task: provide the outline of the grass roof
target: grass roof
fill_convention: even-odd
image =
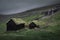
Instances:
[[[33,22],[37,25],[39,25],[39,21],[38,20],[34,20],[31,22]]]
[[[26,23],[23,19],[19,18],[10,18],[17,24]]]

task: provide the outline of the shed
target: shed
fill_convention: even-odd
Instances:
[[[7,23],[7,31],[15,31],[20,29],[25,28],[25,21],[20,18],[11,18]]]
[[[32,20],[34,21],[30,22],[29,27],[29,29],[33,29],[36,28],[34,27],[39,28],[39,24],[38,20]]]

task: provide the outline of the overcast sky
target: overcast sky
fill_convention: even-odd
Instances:
[[[25,11],[33,8],[40,7],[52,4],[55,4],[60,2],[60,0],[0,0],[0,16],[2,14],[3,15],[7,15],[17,13]]]

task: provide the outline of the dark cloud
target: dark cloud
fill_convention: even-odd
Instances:
[[[30,9],[43,6],[53,4],[59,3],[60,1],[60,0],[0,0],[0,14],[2,14],[6,15],[16,13],[24,11]]]

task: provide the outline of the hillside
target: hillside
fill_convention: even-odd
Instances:
[[[40,10],[38,11],[39,10],[34,11],[30,12],[32,11],[24,12],[23,11],[23,15],[21,12],[21,14],[7,15],[1,16],[0,29],[0,39],[3,40],[60,40],[60,11],[59,11],[54,14],[49,16],[45,16],[41,14],[41,12],[42,10],[45,11],[43,10],[44,9]],[[7,32],[6,29],[6,22],[11,18],[13,17],[14,18],[21,18],[27,22],[29,22],[35,19],[35,18],[39,18],[38,23],[40,28],[31,29],[27,29],[26,27],[26,29],[22,29],[18,31]],[[46,8],[45,10],[47,10]],[[49,9],[50,9],[50,8],[49,7]],[[25,15],[25,13],[26,13],[26,14]],[[27,16],[26,17],[26,15],[27,15]],[[43,17],[42,18],[42,16],[43,16]]]

